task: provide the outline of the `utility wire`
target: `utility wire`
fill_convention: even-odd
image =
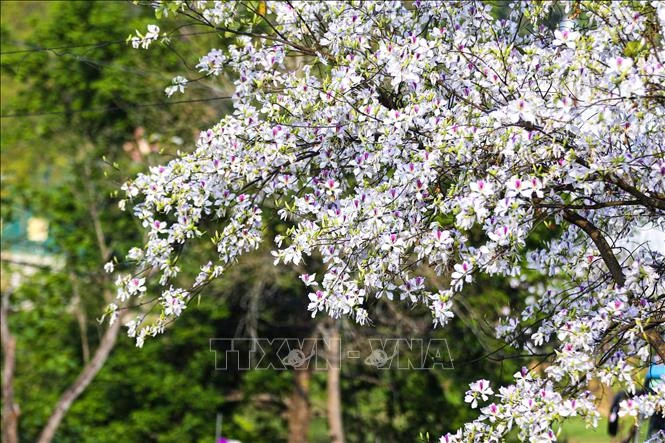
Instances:
[[[141,103],[128,103],[122,106],[117,105],[113,106],[67,111],[53,111],[34,113],[0,115],[0,118],[11,118],[32,117],[54,115],[75,114],[89,112],[102,112],[125,109],[126,108],[140,108],[160,106],[166,106],[189,103],[205,102],[221,100],[229,100],[233,98],[232,96],[220,96],[216,97],[174,101],[168,102],[166,101],[140,104]]]
[[[140,69],[135,69],[128,66],[114,63],[110,63],[75,54],[68,52],[62,52],[58,53],[53,50],[54,54],[59,57],[67,57],[84,64],[99,70],[103,68],[109,68],[145,77],[147,77],[147,73],[155,73],[163,75],[164,77],[168,76],[168,72],[160,71],[153,69],[148,69],[144,68]],[[0,66],[5,67],[13,67],[22,65],[23,61],[10,63],[0,63]]]
[[[0,55],[6,55],[26,53],[40,52],[57,50],[72,49],[90,47],[94,47],[98,48],[107,46],[126,42],[126,40],[119,40],[115,41],[107,41],[95,43],[64,46],[60,46],[44,48],[39,48],[39,47],[31,49],[17,50],[10,51],[0,52]]]
[[[50,51],[81,48],[89,47],[93,48],[104,47],[110,45],[127,43],[128,39],[124,39],[120,40],[112,40],[93,43],[43,48],[38,47],[30,49],[16,50],[0,52],[0,55],[6,55]],[[213,34],[220,34],[228,30],[221,28],[212,30],[179,34],[175,35],[174,34],[176,30],[184,27],[180,26],[164,36],[168,39],[173,38],[180,38],[190,36]],[[318,21],[316,20],[298,20],[297,21],[281,24],[313,23]],[[201,25],[201,23],[192,23],[183,26],[187,26]]]
[[[122,40],[115,40],[103,41],[95,43],[82,44],[65,46],[61,46],[42,48],[38,47],[30,49],[17,50],[0,52],[0,55],[5,55],[40,52],[50,51],[71,49],[91,47],[94,48],[99,48],[111,45],[127,43],[127,38]],[[218,30],[211,30],[209,31],[204,31],[172,35],[167,36],[167,38],[180,38],[190,36],[210,34],[217,34],[221,32]]]

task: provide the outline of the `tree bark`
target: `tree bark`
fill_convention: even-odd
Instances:
[[[660,357],[662,362],[665,362],[665,340],[663,340],[663,333],[665,332],[665,328],[662,327],[664,326],[661,326],[645,331],[646,338],[650,345],[654,348],[656,352]]]
[[[90,359],[90,349],[87,334],[87,321],[83,305],[81,299],[78,284],[78,279],[75,273],[71,272],[70,275],[70,280],[72,284],[72,289],[74,297],[72,303],[74,311],[79,327],[83,360],[84,365],[88,363]]]
[[[588,220],[575,212],[568,210],[564,210],[564,217],[565,220],[577,226],[585,232],[592,240],[598,249],[602,258],[609,270],[615,283],[621,288],[625,282],[625,277],[621,267],[609,244],[602,234],[602,232]]]
[[[53,439],[57,429],[66,413],[74,402],[88,386],[102,367],[114,346],[120,330],[122,322],[119,317],[105,332],[99,345],[93,357],[84,368],[74,383],[62,394],[38,439],[37,443],[50,443]]]
[[[329,429],[330,441],[333,443],[344,443],[344,438],[342,416],[341,393],[340,381],[341,363],[340,359],[341,349],[339,327],[339,323],[335,320],[328,333],[328,346],[327,395],[327,414]]]
[[[4,357],[2,375],[2,443],[18,443],[18,431],[17,433],[19,410],[18,405],[14,403],[13,381],[15,368],[16,342],[15,338],[11,335],[8,322],[9,300],[9,293],[2,295],[0,311],[0,327],[2,347]]]
[[[102,262],[103,263],[107,262],[111,257],[111,250],[107,244],[97,205],[97,201],[95,197],[96,193],[94,187],[92,179],[92,173],[89,164],[85,162],[84,167],[85,180],[83,180],[88,199],[88,209],[91,217]]]
[[[311,414],[309,398],[311,374],[312,366],[306,362],[302,367],[298,367],[294,368],[294,387],[288,405],[288,423],[289,435],[288,439],[289,443],[306,443],[308,440],[308,433]],[[306,340],[302,350],[306,356],[311,353],[313,346],[310,340]]]

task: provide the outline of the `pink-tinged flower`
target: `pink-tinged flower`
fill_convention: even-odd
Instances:
[[[456,289],[460,289],[464,282],[468,283],[472,281],[472,271],[473,267],[470,263],[466,261],[460,264],[459,263],[454,265],[454,270],[451,275],[452,280]]]
[[[623,311],[626,309],[627,305],[622,300],[616,299],[614,300],[609,302],[608,306],[607,304],[607,309],[608,313],[614,316],[619,317],[621,316]]]
[[[530,197],[532,193],[532,185],[530,180],[523,179],[513,176],[507,183],[507,196],[510,197],[519,196],[526,197]]]
[[[559,46],[564,45],[571,49],[575,49],[576,42],[580,35],[578,32],[571,31],[566,29],[560,31],[556,30],[554,33],[555,39],[551,42],[555,46]]]
[[[568,399],[570,400],[565,400],[559,409],[559,414],[565,417],[573,416],[577,415],[578,402],[574,399]]]
[[[450,231],[446,230],[442,230],[437,228],[433,233],[434,241],[435,246],[442,249],[447,249],[454,243],[454,239],[451,236]]]
[[[488,237],[492,240],[497,242],[498,244],[503,245],[508,244],[510,240],[510,228],[505,225],[497,228],[495,230],[488,233]]]
[[[621,75],[629,72],[633,65],[632,59],[624,57],[619,56],[615,57],[609,59],[607,63],[609,67],[610,72],[613,72]]]
[[[337,181],[331,178],[324,181],[323,185],[327,195],[335,196],[341,192],[340,185]]]
[[[182,312],[186,307],[186,303],[180,298],[167,293],[164,297],[163,305],[164,303],[164,313],[167,315],[180,316]]]
[[[572,99],[568,97],[564,96],[562,96],[557,102],[558,106],[564,110],[568,110],[572,107],[574,103]]]
[[[401,239],[397,233],[391,233],[391,234],[384,236],[384,240],[380,248],[387,251],[400,248],[404,246],[404,240]]]
[[[440,437],[439,442],[440,443],[456,443],[460,442],[462,438],[462,434],[461,431],[458,431],[454,434],[448,433],[443,436]]]
[[[482,409],[482,412],[488,416],[491,423],[495,423],[497,419],[500,411],[500,407],[495,403],[491,403],[490,405],[485,408]]]
[[[482,399],[482,401],[485,401],[494,393],[490,386],[490,381],[483,379],[477,381],[470,384],[470,390],[467,391],[465,397],[465,402],[470,403],[472,408],[476,408],[478,404],[478,399]]]
[[[278,177],[278,181],[281,187],[289,189],[288,188],[295,182],[295,178],[293,175],[285,174],[280,174]]]
[[[317,291],[308,295],[310,302],[308,306],[308,311],[312,311],[312,318],[314,318],[316,314],[324,309],[325,303],[325,294],[322,290],[317,290]]]
[[[480,181],[470,183],[470,187],[471,191],[476,192],[485,196],[491,196],[494,191],[492,183],[488,182],[484,180],[478,180]]]
[[[142,293],[146,291],[145,282],[145,278],[132,278],[128,281],[126,289],[129,295],[133,295],[137,293]]]
[[[158,233],[164,233],[166,230],[167,224],[158,220],[155,220],[153,223],[153,230]]]
[[[300,278],[306,286],[318,285],[315,279],[316,275],[317,274],[306,274],[301,274]]]
[[[639,406],[640,406],[638,402],[632,399],[621,401],[620,405],[620,409],[618,414],[621,418],[627,415],[632,417],[636,417],[639,412]]]
[[[528,122],[535,122],[536,119],[532,105],[524,98],[520,98],[510,102],[508,105],[507,112],[508,118],[513,122],[517,122],[521,120]]]

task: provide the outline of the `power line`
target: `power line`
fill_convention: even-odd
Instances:
[[[94,48],[99,48],[111,45],[126,43],[128,39],[123,39],[121,40],[111,40],[94,43],[83,44],[64,46],[60,46],[44,48],[40,48],[38,47],[30,49],[8,51],[0,52],[0,55],[5,55],[40,52],[61,50],[81,48],[91,47]],[[220,33],[218,30],[209,30],[211,31],[206,31],[187,33],[167,36],[167,38],[180,38],[190,36]]]
[[[174,74],[167,72],[154,69],[140,68],[142,69],[134,69],[125,65],[114,63],[110,63],[75,54],[70,52],[64,51],[60,53],[53,51],[54,54],[59,57],[69,57],[76,61],[87,65],[100,71],[106,68],[115,69],[148,78],[147,72],[149,72],[158,74],[169,78],[165,80],[165,86],[159,89],[158,92],[163,92],[165,87],[170,84]],[[188,79],[188,85],[210,76],[211,75],[207,75],[194,79]],[[11,63],[0,63],[0,66],[14,66],[23,62]]]
[[[30,49],[8,51],[4,52],[0,52],[0,55],[7,55],[25,53],[41,52],[68,49],[72,49],[90,47],[94,48],[117,44],[127,43],[127,39],[123,39],[121,40],[112,40],[93,43],[64,46],[43,48],[38,47]],[[179,34],[173,35],[177,29],[184,27],[180,26],[165,36],[167,39],[172,38],[180,38],[190,36],[213,34],[219,34],[228,31],[234,32],[233,30],[220,28],[213,30]],[[292,22],[282,23],[282,25],[304,23],[313,23],[319,20],[298,20]],[[200,25],[200,23],[194,23],[184,26],[195,25]]]
[[[32,117],[54,115],[75,114],[89,112],[104,112],[129,108],[140,108],[160,106],[165,106],[189,103],[205,102],[221,100],[228,100],[234,98],[231,96],[219,96],[217,97],[183,100],[167,102],[158,102],[139,104],[141,103],[131,103],[121,106],[113,106],[67,111],[51,111],[35,113],[12,114],[4,115],[0,115],[0,118],[11,118]]]
[[[0,55],[5,55],[26,53],[39,52],[59,50],[68,49],[83,48],[88,47],[104,47],[110,45],[122,43],[126,42],[126,40],[118,40],[116,41],[107,41],[95,43],[87,44],[74,45],[64,46],[60,46],[45,48],[38,48],[0,52]]]
[[[153,69],[148,69],[144,68],[140,69],[134,69],[125,65],[100,61],[68,52],[64,52],[58,53],[54,52],[55,55],[59,57],[68,57],[76,61],[87,65],[101,71],[104,68],[108,68],[115,69],[137,75],[147,77],[146,72],[158,73],[164,76],[168,76],[168,72],[160,71]],[[21,66],[24,62],[23,60],[19,62],[7,63],[0,63],[0,66],[5,67]]]

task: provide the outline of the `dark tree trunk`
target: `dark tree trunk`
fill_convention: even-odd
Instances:
[[[328,361],[327,384],[327,411],[330,439],[331,443],[343,443],[344,439],[340,380],[341,364],[340,358],[341,354],[341,348],[339,328],[339,324],[336,320],[331,326],[328,335]]]
[[[289,443],[306,443],[308,440],[308,433],[311,414],[309,398],[311,373],[311,367],[305,368],[295,368],[293,390],[288,405],[288,415]]]

